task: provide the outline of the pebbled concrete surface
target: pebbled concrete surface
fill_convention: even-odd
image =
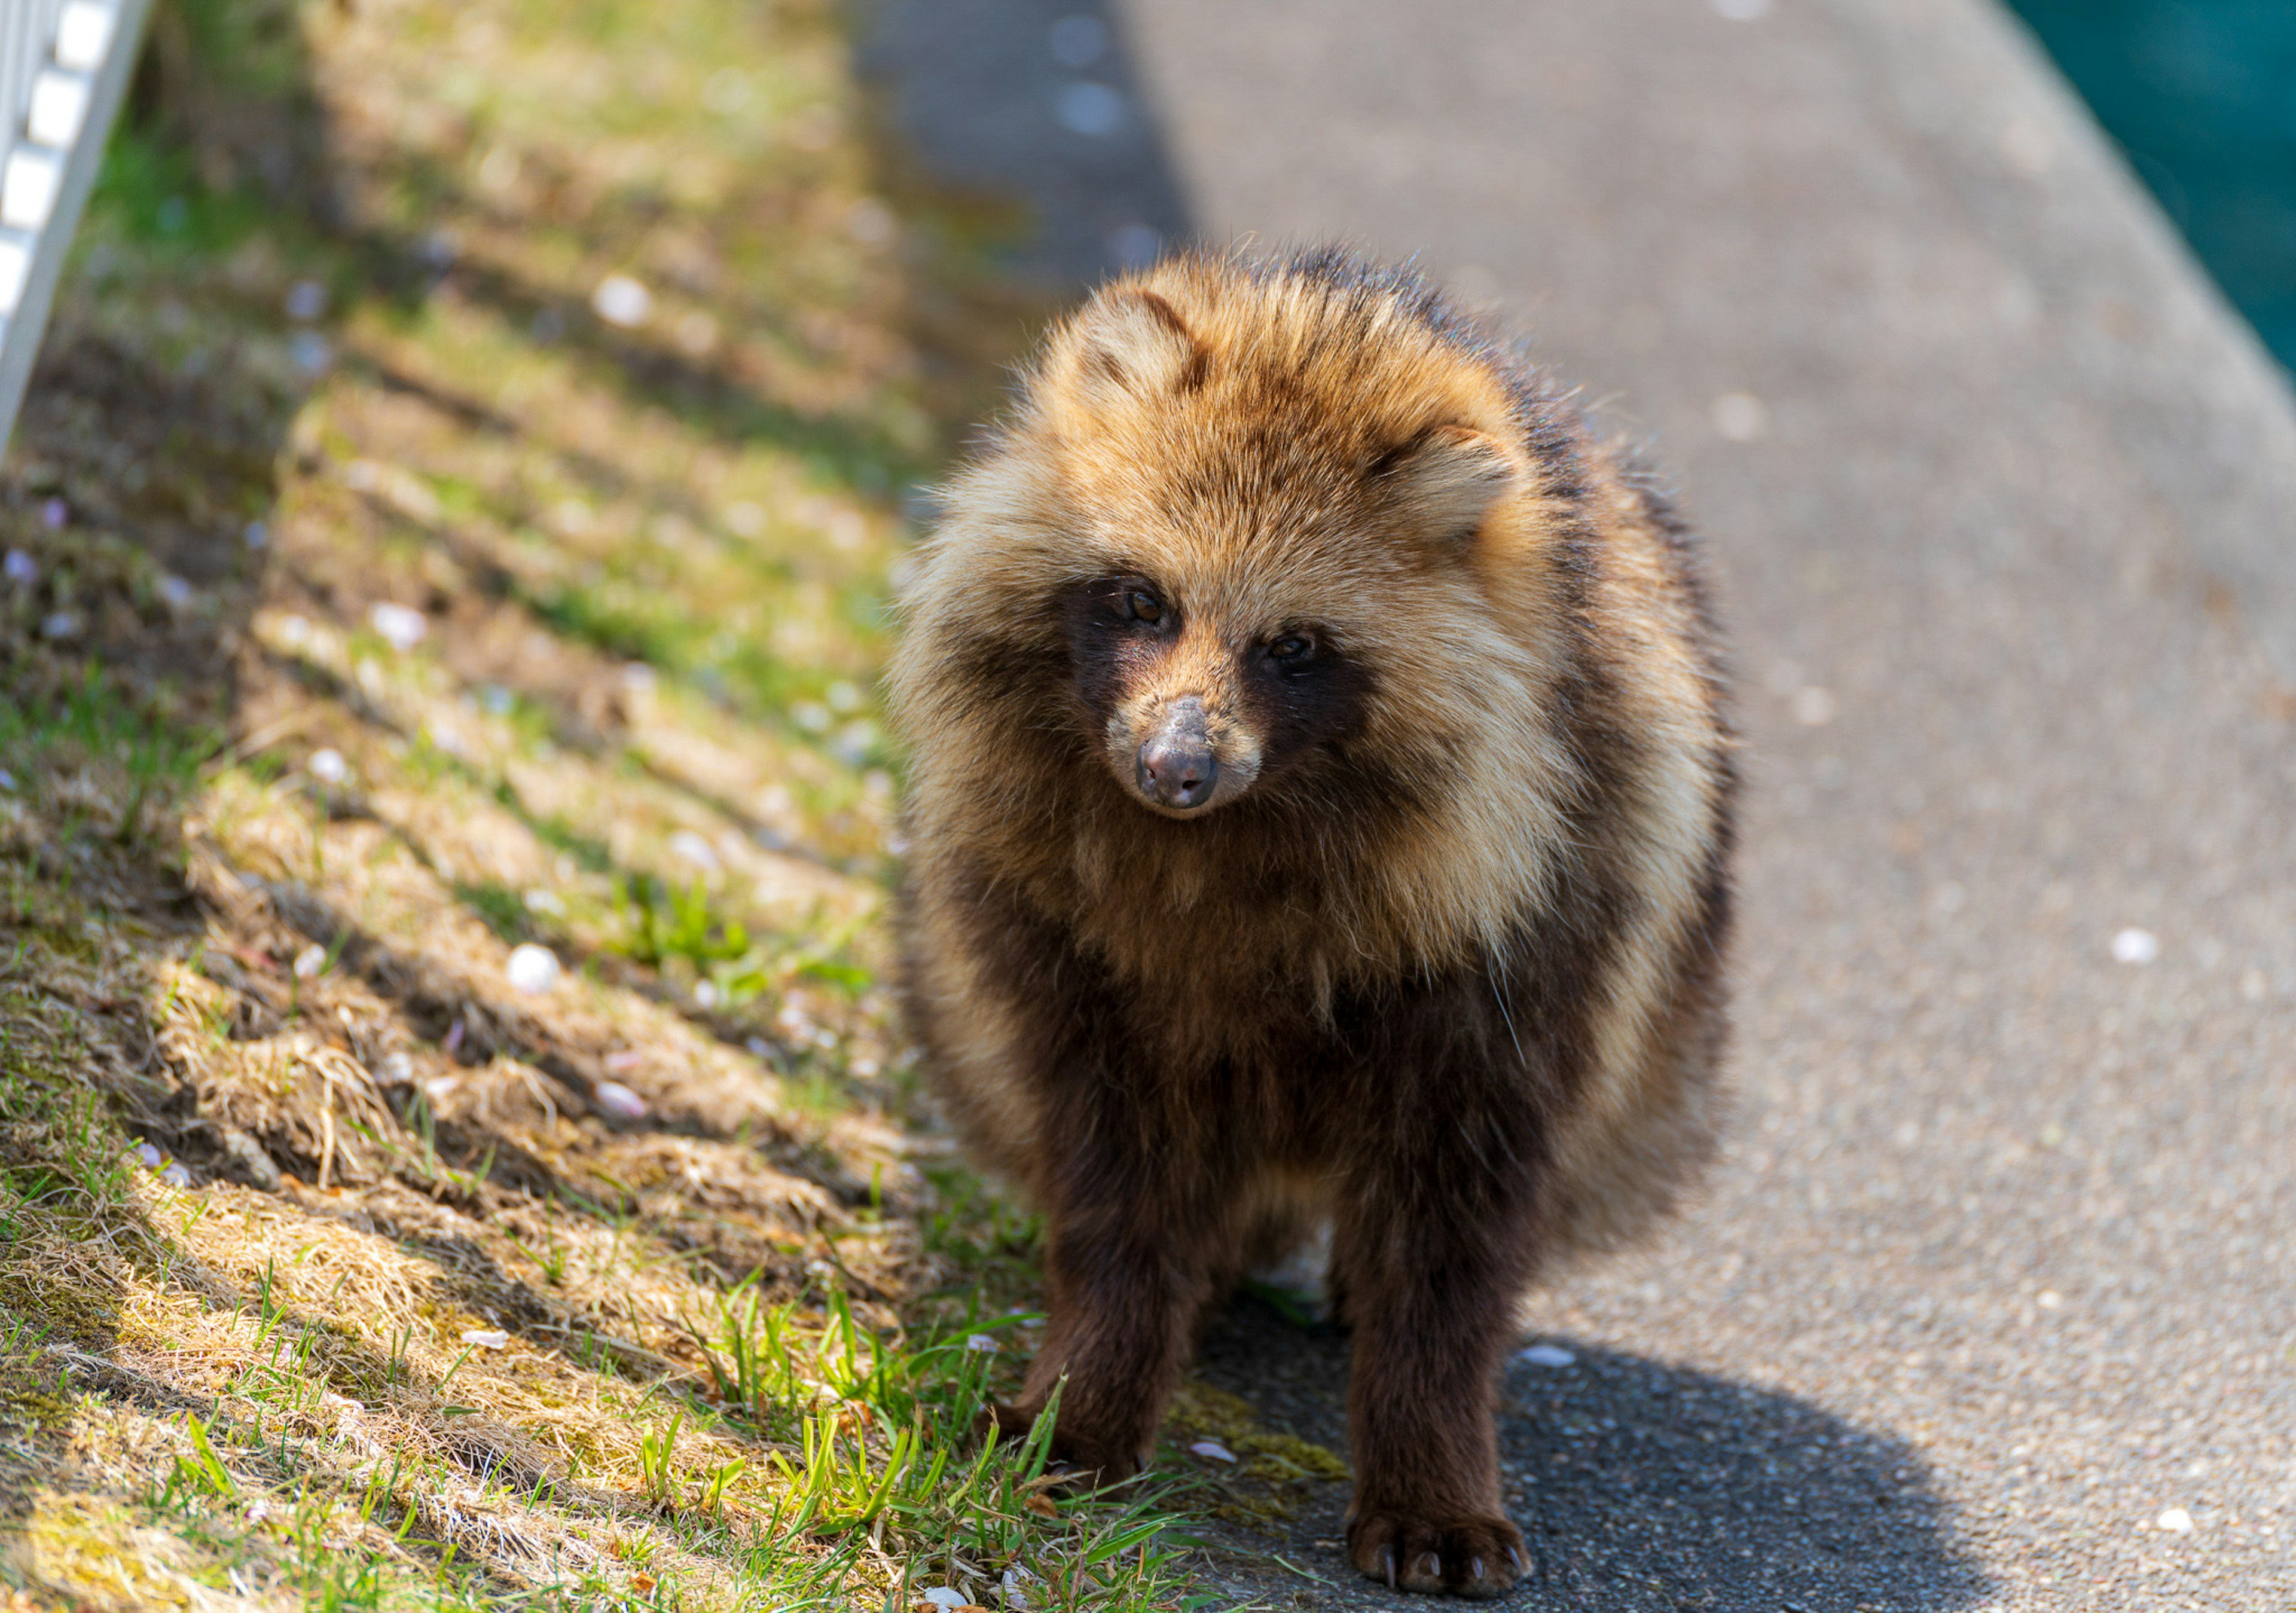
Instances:
[[[1651,435],[1713,544],[1739,645],[1750,767],[1735,1136],[1699,1210],[1645,1253],[1562,1279],[1531,1302],[1525,1335],[1572,1351],[1570,1367],[1519,1367],[1507,1382],[1510,1486],[1542,1560],[1522,1606],[1630,1609],[2291,1609],[2296,1598],[2296,420],[2287,389],[2013,23],[1979,0],[1135,0],[1114,13],[1176,190],[1204,239],[1345,237],[1426,265],[1514,322],[1624,428]],[[1309,1437],[1334,1437],[1345,1347],[1242,1308],[1206,1344],[1209,1374]],[[1231,1570],[1239,1595],[1371,1604],[1333,1550],[1338,1497],[1279,1544],[1289,1569],[1250,1552]]]

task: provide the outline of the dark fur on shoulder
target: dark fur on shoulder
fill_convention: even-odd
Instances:
[[[1595,439],[1561,396],[1408,274],[1324,253],[1275,261],[1183,258],[1110,285],[1052,335],[1009,422],[955,481],[911,590],[893,696],[914,753],[904,922],[906,1001],[939,1090],[980,1157],[1025,1187],[1046,1213],[1050,1324],[1021,1404],[1000,1414],[1022,1426],[1064,1376],[1057,1450],[1077,1467],[1119,1477],[1144,1462],[1201,1317],[1248,1262],[1326,1219],[1356,1355],[1349,1404],[1357,1483],[1348,1540],[1358,1568],[1413,1589],[1494,1595],[1521,1572],[1521,1538],[1502,1509],[1492,1422],[1496,1380],[1524,1290],[1557,1255],[1615,1245],[1666,1208],[1710,1148],[1723,1012],[1733,770],[1714,627],[1686,530],[1620,451]]]

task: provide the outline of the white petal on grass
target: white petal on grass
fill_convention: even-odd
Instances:
[[[1188,1447],[1191,1453],[1205,1459],[1234,1464],[1238,1460],[1234,1453],[1222,1444],[1215,1440],[1206,1439],[1192,1443]]]
[[[1553,1345],[1541,1343],[1529,1346],[1517,1353],[1517,1359],[1528,1364],[1556,1369],[1564,1368],[1574,1364],[1576,1357],[1572,1351]]]
[[[592,295],[592,307],[601,319],[618,327],[629,328],[644,323],[652,311],[652,294],[643,283],[626,274],[613,274],[601,281]]]
[[[299,979],[316,978],[326,966],[328,954],[324,946],[314,944],[305,947],[296,954],[291,966],[294,976]]]
[[[998,1342],[992,1337],[975,1333],[967,1338],[965,1347],[968,1350],[985,1353],[994,1353],[999,1349]]]
[[[156,590],[163,602],[172,610],[183,610],[193,602],[196,591],[187,580],[174,574],[162,574],[157,582]]]
[[[317,320],[325,311],[327,300],[326,288],[317,280],[305,279],[295,282],[286,295],[284,306],[288,317],[297,321],[307,322]]]
[[[704,837],[693,830],[681,830],[672,836],[669,842],[670,849],[684,859],[709,872],[717,872],[722,864],[719,856]]]
[[[645,1119],[649,1111],[644,1100],[630,1087],[617,1082],[606,1081],[598,1084],[594,1089],[594,1096],[600,1109],[611,1118],[632,1122]]]
[[[178,1162],[170,1162],[160,1173],[160,1178],[167,1185],[179,1189],[187,1188],[191,1185],[191,1177],[185,1167]]]
[[[972,1605],[968,1598],[962,1593],[947,1587],[931,1587],[922,1593],[922,1599],[939,1608],[952,1609]]]
[[[0,560],[0,575],[12,584],[27,585],[38,581],[39,568],[30,554],[23,550],[12,548],[6,552],[4,560]]]
[[[332,362],[332,348],[328,340],[316,331],[299,330],[289,339],[289,356],[299,370],[308,375],[316,375],[326,370]]]
[[[2172,1507],[2161,1512],[2155,1520],[2156,1527],[2163,1531],[2178,1534],[2190,1534],[2194,1528],[2194,1521],[2186,1510]]]
[[[136,1151],[139,1161],[148,1169],[160,1169],[165,1162],[163,1157],[154,1146],[147,1142],[139,1144]]]
[[[865,717],[848,724],[840,730],[831,743],[832,752],[849,766],[858,766],[867,759],[877,742],[879,735],[875,725]]]
[[[536,995],[549,991],[557,985],[561,975],[561,966],[554,954],[548,948],[534,943],[525,943],[514,948],[507,960],[505,972],[510,984],[520,992]]]
[[[706,1010],[713,1009],[718,1006],[720,999],[720,989],[715,982],[705,979],[696,982],[693,989],[692,997],[697,1007]]]
[[[381,602],[371,607],[369,620],[375,632],[396,650],[404,652],[411,650],[427,635],[429,623],[422,613],[412,608],[389,602]]]
[[[2161,948],[2159,938],[2154,933],[2144,929],[2132,927],[2118,931],[2111,943],[2111,954],[2115,961],[2123,964],[2138,965],[2149,964],[2158,958]]]
[[[505,1349],[510,1339],[505,1330],[464,1329],[460,1335],[461,1341],[465,1344],[491,1350]]]
[[[308,773],[322,782],[332,785],[342,782],[348,775],[348,765],[340,752],[332,748],[325,748],[313,753],[307,764]]]

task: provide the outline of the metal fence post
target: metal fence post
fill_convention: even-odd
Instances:
[[[33,365],[66,251],[98,171],[109,131],[126,89],[150,0],[0,0],[0,447],[6,444]]]

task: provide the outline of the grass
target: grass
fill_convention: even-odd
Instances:
[[[975,227],[882,193],[838,17],[818,3],[176,0],[159,7],[133,115],[115,138],[0,486],[0,1596],[29,1607],[916,1609],[929,1588],[1008,1609],[1182,1608],[1201,1599],[1184,1514],[1271,1507],[1337,1464],[1259,1429],[1249,1407],[1192,1388],[1183,1421],[1226,1439],[1254,1470],[1231,1486],[1172,1477],[1087,1498],[1048,1483],[1043,1445],[988,1447],[971,1432],[985,1397],[1014,1387],[1034,1337],[1036,1224],[948,1157],[882,984],[898,766],[873,707],[902,487],[930,472],[1023,330],[952,364],[920,349],[970,272],[933,247]],[[605,319],[593,296],[611,274],[645,287],[644,311]],[[514,983],[518,946],[546,948],[555,979]]]

